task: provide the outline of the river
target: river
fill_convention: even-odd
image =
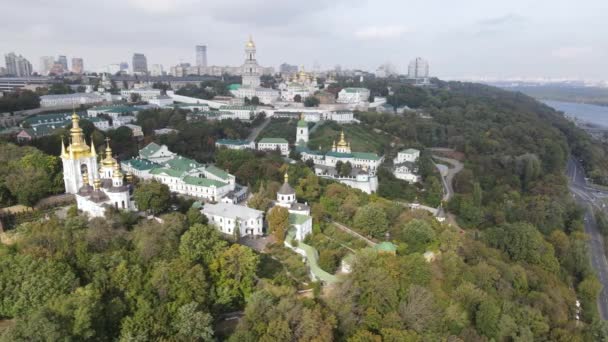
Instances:
[[[608,106],[602,106],[579,103],[566,102],[547,100],[542,100],[543,103],[559,111],[563,112],[568,116],[573,117],[585,122],[608,127]]]

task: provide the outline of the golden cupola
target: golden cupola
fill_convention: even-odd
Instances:
[[[345,138],[344,131],[341,131],[340,139],[337,146],[340,147],[348,147],[348,143],[345,140]]]
[[[252,37],[250,34],[248,42],[246,44],[246,48],[255,48],[255,45],[252,39]]]
[[[102,167],[114,167],[114,165],[117,165],[117,161],[112,157],[112,150],[109,143],[110,139],[106,137],[106,143],[107,143],[105,151],[105,156],[103,160],[101,161]]]
[[[84,135],[82,128],[80,128],[79,123],[80,118],[74,110],[72,117],[72,127],[70,130],[70,143],[65,154],[64,153],[63,139],[62,142],[62,157],[72,159],[78,159],[91,156],[91,148],[87,145],[85,140]]]
[[[122,179],[124,175],[122,173],[120,167],[118,163],[115,163],[113,167],[113,171],[112,176],[113,178]]]

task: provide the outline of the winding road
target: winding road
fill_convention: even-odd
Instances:
[[[584,171],[582,165],[574,159],[570,158],[567,165],[567,173],[570,189],[576,202],[586,209],[584,220],[585,231],[589,236],[587,242],[589,251],[589,255],[592,267],[596,271],[598,278],[602,285],[602,289],[598,297],[598,308],[602,319],[606,320],[608,317],[608,263],[606,257],[603,237],[598,229],[594,214],[594,210],[600,210],[606,212],[606,208],[601,199],[603,197],[608,197],[608,192],[595,189],[588,185],[584,175]]]

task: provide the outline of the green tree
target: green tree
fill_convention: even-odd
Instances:
[[[304,103],[305,107],[316,107],[320,104],[320,100],[317,98],[313,96],[309,96],[305,98]]]
[[[179,247],[180,254],[192,262],[199,262],[208,265],[226,248],[227,242],[222,239],[220,233],[213,227],[200,224],[195,224],[181,237],[181,241]]]
[[[189,226],[193,226],[195,224],[207,224],[208,220],[206,216],[202,214],[200,210],[194,207],[190,207],[187,212],[186,214]]]
[[[210,269],[215,282],[216,298],[217,303],[228,306],[241,304],[253,293],[255,276],[259,260],[257,256],[249,247],[234,244],[219,255],[210,266]]]
[[[210,314],[199,310],[197,304],[193,302],[193,303],[186,304],[179,308],[173,324],[178,336],[180,340],[189,341],[197,341],[210,342],[215,341],[213,327],[213,319]]]
[[[498,324],[501,312],[500,308],[496,302],[492,300],[485,300],[480,304],[475,316],[475,324],[479,332],[486,336],[490,338],[496,338],[498,333],[499,328]]]
[[[432,243],[436,240],[436,233],[426,221],[415,219],[406,224],[403,228],[401,236],[403,240],[407,243],[408,248],[408,252],[412,253],[414,252],[421,253],[425,252],[426,248]]]
[[[141,95],[137,93],[131,93],[129,98],[130,102],[135,103],[137,103],[141,101]]]
[[[275,237],[277,243],[282,244],[285,238],[285,235],[289,226],[289,213],[287,209],[283,207],[279,206],[274,206],[271,210],[268,215],[267,219],[269,224],[270,231]]]
[[[367,234],[377,238],[384,236],[388,228],[388,219],[382,207],[377,204],[372,203],[359,208],[354,217],[354,222],[355,226]]]
[[[159,182],[153,180],[149,182],[141,182],[136,187],[133,196],[139,210],[141,210],[152,213],[154,215],[168,210],[171,196],[168,186]]]
[[[302,98],[301,95],[298,94],[294,96],[293,101],[297,103],[298,103],[302,102]]]

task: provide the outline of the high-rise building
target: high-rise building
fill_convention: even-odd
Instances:
[[[296,65],[292,65],[285,63],[284,63],[280,65],[280,73],[284,75],[288,75],[297,73],[298,72],[298,68]]]
[[[58,58],[57,63],[61,64],[65,73],[67,71],[69,70],[68,67],[67,57],[63,55],[59,55]]]
[[[129,66],[130,65],[126,62],[121,62],[119,65],[119,70],[122,72],[128,72]]]
[[[196,66],[201,67],[207,67],[207,50],[206,45],[198,45],[195,47],[196,55]]]
[[[82,74],[84,71],[83,63],[83,59],[81,58],[72,58],[72,72],[78,74]]]
[[[140,53],[134,53],[132,60],[132,66],[134,75],[135,74],[147,74],[148,70],[147,65],[147,60],[145,55]]]
[[[55,62],[52,67],[50,71],[50,74],[57,75],[61,75],[66,72],[66,71],[61,63],[57,62]]]
[[[251,36],[246,44],[245,49],[246,58],[243,66],[242,67],[242,86],[255,88],[260,86],[260,80],[259,67],[257,63],[255,55],[256,53],[256,48]]]
[[[39,73],[42,75],[48,75],[52,68],[55,61],[53,56],[42,56],[40,59],[40,64]]]
[[[421,79],[428,78],[429,74],[429,65],[427,61],[419,57],[417,57],[409,63],[408,72],[408,77],[412,79]]]
[[[151,76],[163,76],[163,66],[160,64],[155,64],[151,65],[151,73],[150,71]]]
[[[7,72],[8,75],[12,75],[18,77],[24,77],[32,75],[32,65],[27,59],[20,55],[18,56],[12,52],[5,55],[5,60]]]

